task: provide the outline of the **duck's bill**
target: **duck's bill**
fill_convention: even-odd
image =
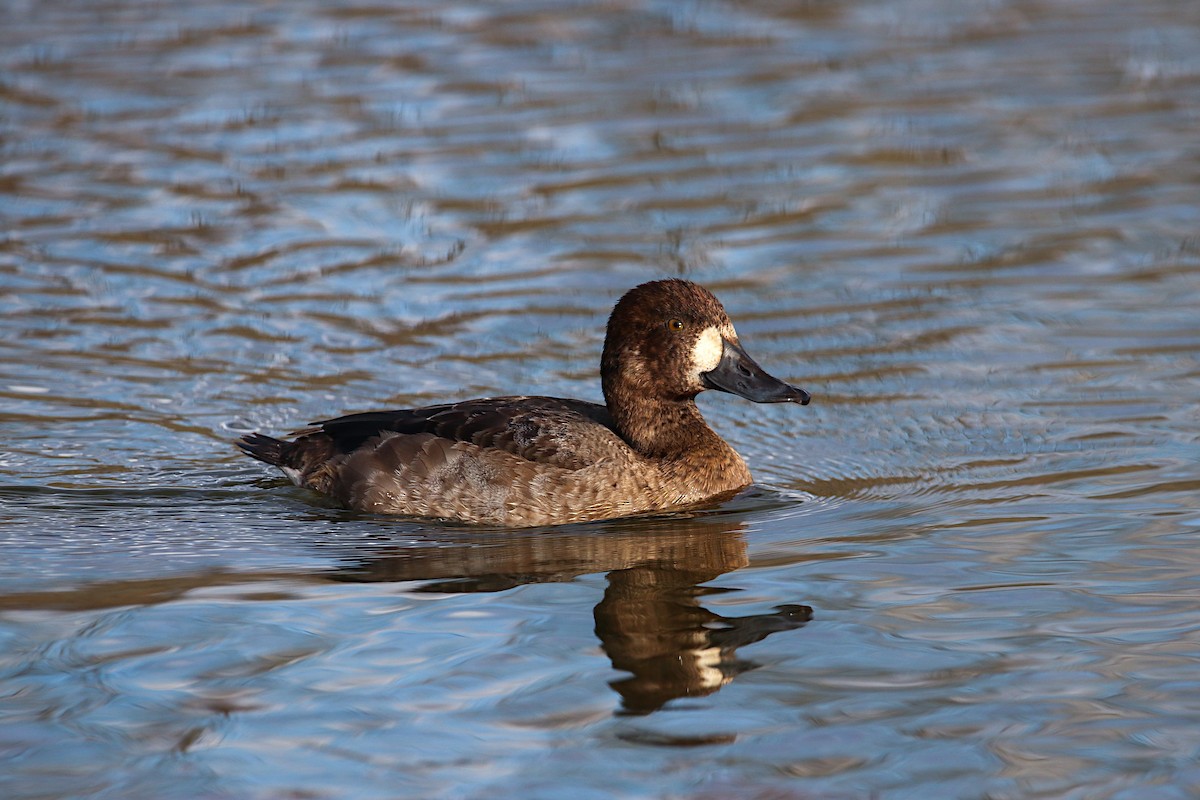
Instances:
[[[811,399],[810,393],[786,383],[768,374],[738,344],[725,339],[723,343],[723,353],[720,361],[714,369],[701,376],[708,388],[732,393],[757,403],[792,402],[807,406]]]

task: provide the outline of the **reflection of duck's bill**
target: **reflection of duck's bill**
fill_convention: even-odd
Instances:
[[[793,402],[806,406],[812,398],[808,392],[779,380],[762,369],[739,344],[724,338],[722,358],[714,369],[702,375],[705,385],[709,388],[736,394],[757,403]]]

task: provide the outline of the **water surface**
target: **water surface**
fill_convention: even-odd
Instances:
[[[3,3],[0,45],[0,794],[7,798],[798,798],[805,797],[1186,798],[1200,793],[1200,548],[1200,7],[1188,2],[514,3],[112,3]],[[524,391],[599,400],[597,365],[607,311],[626,288],[668,274],[702,281],[723,299],[749,351],[771,371],[814,392],[811,407],[758,407],[726,395],[700,398],[706,417],[748,459],[758,485],[737,500],[695,513],[512,533],[350,514],[290,486],[229,446],[245,430],[279,433],[336,413]]]

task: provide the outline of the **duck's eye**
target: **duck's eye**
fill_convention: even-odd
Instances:
[[[683,330],[684,326],[683,322],[677,318],[671,318],[667,323],[667,328],[672,331],[679,331]]]

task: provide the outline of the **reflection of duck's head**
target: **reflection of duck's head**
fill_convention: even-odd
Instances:
[[[803,627],[812,617],[811,607],[795,604],[778,606],[769,612],[741,617],[726,617],[703,608],[696,599],[704,592],[696,586],[685,592],[631,593],[627,574],[610,573],[610,589],[595,610],[596,631],[614,667],[631,674],[609,683],[622,699],[622,711],[628,714],[649,714],[676,698],[705,696],[720,689],[738,675],[757,666],[755,662],[737,657],[737,650],[776,633]]]
[[[737,656],[735,651],[777,632],[802,627],[811,617],[811,607],[797,605],[781,606],[767,612],[745,616],[726,616],[707,609],[701,602],[702,597],[734,590],[702,586],[728,570],[712,570],[713,565],[722,561],[720,538],[705,542],[711,548],[704,557],[702,548],[688,547],[689,552],[610,572],[604,597],[594,610],[595,631],[614,668],[631,674],[610,684],[622,699],[622,712],[630,714],[650,714],[675,698],[709,695],[755,664]]]

